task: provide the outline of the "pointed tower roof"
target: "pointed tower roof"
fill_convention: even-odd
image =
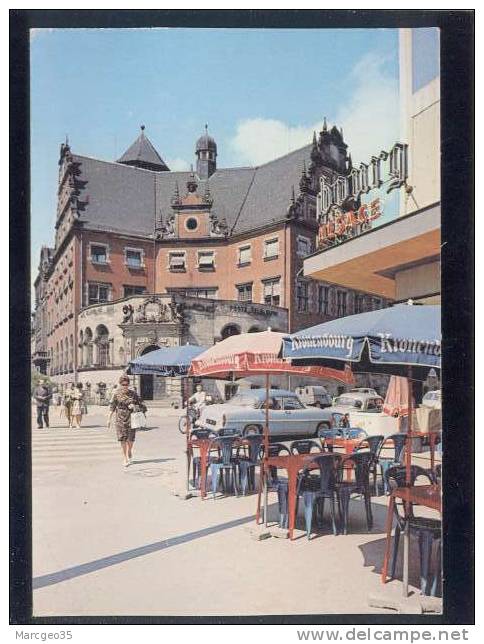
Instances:
[[[145,126],[141,124],[141,132],[139,136],[136,140],[117,161],[119,163],[159,172],[165,171],[169,171],[168,167],[144,133]]]

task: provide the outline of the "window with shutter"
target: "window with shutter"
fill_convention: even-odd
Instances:
[[[186,271],[186,256],[185,252],[169,252],[169,267],[170,271]]]
[[[137,269],[143,267],[143,251],[140,249],[131,249],[125,248],[125,262],[128,267]]]
[[[251,247],[252,246],[248,245],[239,248],[239,255],[238,262],[239,266],[241,266],[246,265],[251,263]]]
[[[276,279],[264,280],[263,283],[263,303],[275,306],[280,306],[280,278],[274,278]]]
[[[198,254],[198,268],[201,270],[214,270],[215,266],[214,261],[214,251],[200,251]]]
[[[266,240],[264,243],[264,259],[273,259],[279,256],[279,239],[275,238],[270,240]]]

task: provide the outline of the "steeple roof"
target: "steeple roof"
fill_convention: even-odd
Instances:
[[[145,134],[145,126],[142,124],[140,135],[118,160],[117,162],[127,165],[159,172],[164,171],[169,171],[168,167]]]

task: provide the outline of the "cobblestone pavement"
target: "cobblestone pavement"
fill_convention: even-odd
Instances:
[[[249,529],[254,527],[255,495],[201,501],[199,497],[185,500],[173,493],[185,491],[184,437],[177,432],[178,412],[157,408],[148,412],[148,429],[137,433],[133,465],[124,469],[114,430],[106,429],[107,408],[91,407],[81,429],[67,429],[57,410],[52,408],[50,429],[32,429],[34,615],[57,615],[227,615],[350,613],[385,612],[368,606],[368,595],[377,593],[400,598],[401,585],[398,580],[382,586],[380,582],[386,503],[384,498],[374,499],[375,528],[368,535],[360,502],[354,501],[351,510],[351,535],[334,537],[328,527],[308,543],[301,530],[295,542],[274,538],[263,541],[252,540]],[[411,582],[418,584],[418,552],[412,544]],[[272,519],[277,517],[276,498],[271,498]]]

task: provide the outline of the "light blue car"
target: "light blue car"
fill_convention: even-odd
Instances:
[[[329,428],[331,424],[331,414],[324,409],[304,405],[296,394],[288,390],[271,389],[269,393],[269,433],[274,436],[294,435],[303,436],[317,436],[319,430]],[[257,434],[262,433],[265,422],[265,407],[266,393],[265,389],[242,391],[225,403],[206,406],[202,412],[197,425],[211,429],[216,432],[225,427],[238,429],[242,435]]]

